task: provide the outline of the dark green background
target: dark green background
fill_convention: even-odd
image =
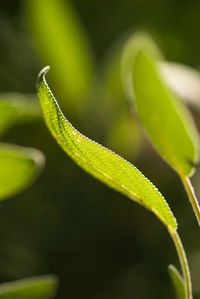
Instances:
[[[42,121],[24,125],[19,123],[2,138],[5,141],[41,149],[46,155],[46,167],[41,175],[33,185],[13,198],[0,204],[0,281],[4,282],[35,275],[51,273],[56,274],[60,280],[60,288],[56,298],[85,299],[127,299],[131,298],[148,299],[166,299],[175,298],[166,268],[170,263],[179,264],[174,247],[166,230],[152,214],[87,175],[71,161],[53,140]],[[89,36],[99,67],[107,49],[121,34],[130,29],[145,29],[152,33],[167,59],[188,64],[198,69],[200,65],[200,43],[199,39],[200,23],[200,1],[156,0],[74,0],[73,3]],[[0,5],[0,92],[11,91],[34,93],[36,77],[43,65],[34,47],[34,40],[27,30],[21,0],[1,0]],[[200,281],[200,236],[198,227],[182,186],[177,176],[157,155],[146,140],[138,158],[132,161],[160,190],[166,198],[178,220],[180,232],[191,266],[195,298],[200,298],[198,294]],[[103,143],[104,137],[99,126],[92,137]],[[198,171],[194,179],[198,197],[200,196]],[[78,128],[85,132],[83,126]],[[196,112],[197,123],[199,117]]]

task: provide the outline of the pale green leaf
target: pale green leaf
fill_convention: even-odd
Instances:
[[[191,175],[191,173],[199,155],[199,149],[198,144],[199,140],[197,132],[189,112],[186,108],[168,89],[164,84],[153,60],[151,59],[141,51],[139,51],[134,61],[133,70],[133,82],[135,103],[137,108],[138,114],[141,121],[146,129],[151,140],[162,157],[178,172],[180,176],[186,176]]]
[[[48,61],[55,70],[56,86],[61,94],[68,97],[68,101],[66,104],[77,108],[85,103],[85,98],[88,94],[91,87],[91,83],[94,78],[94,66],[93,55],[87,36],[79,19],[70,1],[58,0],[23,0],[24,3],[26,18],[28,24],[36,45],[43,59],[44,63]]]
[[[2,284],[0,286],[0,299],[48,299],[53,298],[56,292],[57,286],[57,279],[55,276],[51,275],[46,275],[48,276],[43,276],[30,278]]]
[[[189,104],[200,109],[200,73],[194,69],[188,66],[182,64],[171,62],[160,62],[158,65],[159,68],[167,85],[179,96],[183,99]]]
[[[44,164],[44,157],[42,153],[38,150],[4,143],[0,143],[0,170],[1,168],[0,175],[0,201],[14,195],[28,186],[36,177],[39,173]]]
[[[75,129],[66,119],[63,115],[59,107],[57,102],[47,84],[45,79],[45,75],[49,68],[47,67],[41,71],[38,78],[37,91],[42,112],[46,123],[53,136],[64,150],[76,163],[93,176],[95,177],[109,186],[117,190],[149,209],[172,231],[176,229],[176,222],[166,202],[162,196],[150,181],[136,168],[131,164],[119,156],[95,142],[86,137]]]
[[[185,297],[185,291],[184,282],[180,274],[179,275],[179,271],[172,265],[169,265],[168,269],[170,276],[171,279],[176,293],[177,299],[184,299]]]
[[[40,112],[38,103],[36,100],[35,96],[31,95],[27,95],[18,93],[1,93],[0,96],[0,135],[1,135],[8,129],[18,120],[31,120],[36,119],[40,116]]]

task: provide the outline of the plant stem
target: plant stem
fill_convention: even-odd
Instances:
[[[198,223],[200,227],[200,207],[197,199],[193,188],[189,178],[187,177],[181,176],[181,180],[184,186],[190,201],[198,222]]]
[[[172,238],[176,248],[181,266],[184,279],[185,291],[185,299],[192,299],[192,293],[191,278],[188,264],[185,252],[180,238],[177,231],[170,231],[170,234]]]

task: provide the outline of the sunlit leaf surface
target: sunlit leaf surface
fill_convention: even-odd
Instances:
[[[93,176],[97,178],[109,186],[119,191],[149,209],[158,216],[159,219],[171,230],[176,230],[176,222],[166,202],[162,196],[149,180],[136,168],[131,164],[119,156],[107,149],[86,137],[75,129],[66,119],[63,115],[59,107],[57,102],[49,88],[45,80],[45,75],[49,68],[47,67],[40,72],[38,79],[37,90],[42,112],[47,126],[58,143],[63,149],[76,163]]]
[[[177,299],[181,299],[185,298],[185,291],[184,282],[181,276],[176,268],[172,265],[171,264],[168,268],[171,279],[177,296]]]
[[[14,195],[28,186],[36,177],[40,171],[44,164],[44,157],[42,153],[36,149],[20,147],[21,146],[12,145],[4,143],[0,143],[0,200],[6,199],[8,197]]]
[[[50,275],[48,276],[44,276],[25,279],[12,282],[6,283],[0,285],[0,299],[49,299],[54,297],[57,287],[57,280],[55,276]]]
[[[193,169],[193,165],[197,160],[199,153],[198,141],[199,141],[197,132],[190,115],[186,108],[167,88],[161,80],[161,76],[158,71],[153,60],[148,57],[141,51],[139,51],[134,61],[133,70],[133,80],[135,103],[137,107],[139,117],[144,126],[145,127],[152,142],[158,151],[167,161],[180,175],[185,176],[190,175]]]

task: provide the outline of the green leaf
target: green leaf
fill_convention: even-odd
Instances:
[[[121,76],[124,92],[128,100],[132,101],[133,97],[132,75],[132,67],[134,59],[136,55],[139,50],[145,50],[151,57],[159,60],[163,58],[163,56],[160,50],[157,45],[152,38],[147,32],[143,31],[138,31],[130,36],[128,40],[126,42],[123,48],[121,60]]]
[[[49,68],[48,66],[39,73],[37,88],[37,92],[41,108],[46,124],[53,136],[68,155],[82,168],[96,178],[144,206],[153,212],[168,228],[171,232],[176,229],[176,222],[166,202],[162,196],[150,181],[134,166],[119,156],[95,142],[86,137],[75,129],[66,119],[63,115],[56,100],[46,82],[45,75]]]
[[[1,93],[0,96],[0,135],[1,135],[12,126],[15,122],[19,120],[19,119],[24,121],[36,119],[40,116],[40,112],[38,103],[36,100],[35,96],[16,93]]]
[[[183,104],[170,92],[162,81],[161,76],[156,67],[154,61],[147,56],[141,51],[139,51],[134,61],[133,70],[133,82],[135,101],[139,117],[145,128],[152,142],[162,157],[178,172],[180,176],[186,176],[191,175],[194,165],[198,159],[199,153],[198,141],[199,141],[198,135],[189,112]]]
[[[83,106],[85,102],[85,97],[87,97],[91,87],[91,83],[94,78],[94,67],[93,54],[85,32],[84,32],[83,27],[70,2],[71,1],[57,0],[28,0],[30,1],[23,0],[27,22],[28,24],[35,43],[45,63],[49,62],[55,71],[56,85],[60,93],[68,98],[67,106],[71,108]]]
[[[168,269],[172,282],[174,286],[175,291],[177,296],[177,299],[181,299],[185,298],[185,291],[184,282],[180,274],[179,275],[179,271],[172,265],[169,265]]]
[[[52,275],[47,275],[49,276],[43,276],[30,278],[2,284],[0,286],[0,299],[49,299],[54,297],[57,287],[57,279],[56,277]]]
[[[43,154],[39,151],[35,149],[22,147],[20,146],[12,145],[4,143],[0,143],[0,170],[1,168],[0,175],[0,201],[14,195],[28,186],[36,177],[39,173],[44,164],[44,158]]]

